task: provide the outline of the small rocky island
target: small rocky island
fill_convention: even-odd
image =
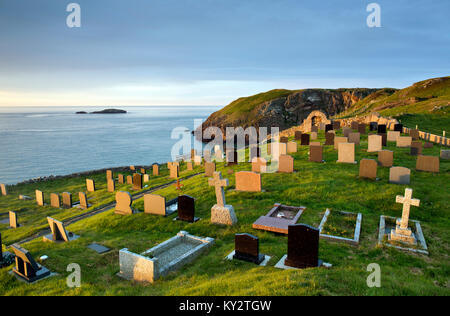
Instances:
[[[105,109],[105,110],[90,112],[90,113],[83,111],[76,112],[76,114],[126,114],[127,112],[127,111],[119,109]]]

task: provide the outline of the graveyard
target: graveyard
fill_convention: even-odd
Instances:
[[[287,156],[293,157],[293,171],[290,165],[292,159],[283,158],[289,167],[274,173],[261,173],[260,177],[239,179],[253,168],[246,149],[246,161],[235,165],[217,161],[215,167],[181,162],[177,165],[161,164],[158,175],[152,173],[151,161],[144,169],[125,167],[116,169],[107,177],[115,179],[115,187],[109,191],[106,171],[97,171],[88,175],[64,177],[52,180],[7,186],[7,196],[0,196],[0,230],[4,251],[14,252],[12,245],[17,243],[31,254],[36,261],[51,272],[50,276],[31,284],[19,280],[10,273],[15,264],[0,269],[0,295],[274,295],[279,296],[302,295],[449,295],[449,207],[450,159],[440,159],[439,172],[416,171],[418,156],[412,155],[411,147],[400,147],[390,140],[382,147],[381,137],[369,145],[369,132],[360,136],[360,145],[354,144],[341,158],[337,152],[351,143],[324,145],[321,159],[310,160],[309,151],[316,145],[301,145],[307,140],[290,136]],[[319,259],[332,266],[302,269],[279,269],[274,266],[287,254],[290,262],[286,226],[282,231],[254,228],[254,223],[265,216],[270,218],[262,224],[274,226],[271,218],[285,216],[291,229],[304,224],[317,234]],[[161,270],[161,275],[150,282],[140,282],[121,277],[120,256],[125,252],[163,261],[173,260],[173,254],[160,253],[160,249],[168,245],[176,249],[182,232],[187,232],[196,242],[188,242],[183,251],[190,252],[203,242],[209,243],[192,261],[188,260],[175,269]],[[386,223],[401,232],[402,226],[394,220],[402,217],[403,202],[407,200],[405,191],[412,188],[412,198],[421,202],[411,202],[409,227],[413,227],[413,221],[419,221],[427,247],[428,255],[379,244],[380,216],[386,217]],[[258,238],[259,252],[271,258],[265,266],[241,260],[229,260],[226,256],[235,251],[235,234],[250,234]],[[390,168],[378,164],[375,176],[364,169],[372,167],[369,161],[360,169],[361,160],[379,160],[379,148],[393,152],[393,165],[410,169],[410,184],[390,183]],[[163,210],[179,196],[191,196],[195,202],[195,221],[173,220],[180,215]],[[80,264],[82,273],[81,288],[66,287],[67,266],[72,263]],[[212,223],[212,208],[234,212],[237,220],[232,226]],[[381,268],[381,288],[369,288],[365,282],[368,276],[367,265],[377,263]],[[131,215],[116,212],[116,192],[127,192],[132,196]],[[73,208],[51,206],[51,193],[62,195],[63,191],[72,193]],[[160,195],[158,211],[147,210],[144,194]],[[57,234],[50,230],[49,223],[55,228],[65,226],[69,242],[52,242]],[[441,146],[435,143],[431,148],[421,147],[423,155],[440,157]],[[131,179],[133,183],[119,183],[118,178],[135,175],[144,170],[148,176]],[[19,227],[9,228],[9,211],[15,211]],[[94,242],[110,250],[100,254],[87,247]],[[88,208],[77,207],[80,192],[86,193]],[[44,193],[44,206],[36,205],[36,189]],[[323,130],[318,130],[316,142],[325,143],[326,137]],[[336,137],[342,137],[349,131],[335,129]],[[18,199],[20,194],[31,199]]]

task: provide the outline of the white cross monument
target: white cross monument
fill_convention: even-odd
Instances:
[[[215,187],[215,190],[217,202],[211,209],[211,222],[217,224],[232,225],[238,221],[233,208],[231,205],[226,205],[225,198],[224,187],[229,185],[228,179],[222,179],[221,172],[214,172],[213,177],[208,180],[209,185]]]
[[[396,224],[396,229],[391,231],[390,238],[391,240],[405,242],[411,244],[416,244],[417,240],[411,230],[408,226],[409,217],[410,213],[410,207],[414,206],[418,207],[420,204],[420,200],[416,199],[412,199],[413,190],[408,187],[405,191],[405,196],[399,196],[401,195],[396,196],[396,202],[403,204],[402,219],[397,219]]]

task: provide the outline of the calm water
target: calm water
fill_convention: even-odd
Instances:
[[[194,119],[205,119],[221,107],[154,106],[149,107],[117,107],[128,111],[128,114],[106,115],[75,115],[76,111],[92,111],[104,109],[95,107],[89,108],[76,107],[16,108],[0,108],[0,183],[14,184],[21,181],[42,176],[58,175],[117,166],[136,165],[149,165],[155,162],[165,162],[171,160],[171,147],[178,141],[171,138],[172,129],[176,127],[184,127],[189,130],[194,129]]]

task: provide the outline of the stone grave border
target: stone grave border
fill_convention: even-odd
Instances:
[[[264,260],[257,266],[267,266],[267,265],[271,258],[271,256],[266,255],[262,254],[264,255]],[[231,261],[235,260],[233,261],[245,262],[246,261],[240,260],[233,259],[233,258],[235,254],[235,250],[234,250],[229,254],[227,255],[226,259]],[[253,264],[250,262],[246,262],[248,263]]]
[[[340,242],[344,242],[354,246],[358,246],[359,244],[360,235],[361,231],[362,215],[361,213],[356,213],[340,211],[334,211],[346,215],[357,215],[357,220],[356,218],[354,237],[353,239],[336,236],[329,235],[325,234],[322,234],[322,231],[327,221],[330,214],[331,214],[331,210],[327,209],[324,215],[318,228],[320,233],[320,238],[332,241]]]
[[[423,249],[417,249],[411,248],[406,245],[404,247],[391,244],[388,242],[383,242],[383,239],[386,234],[386,226],[385,219],[391,219],[395,221],[397,219],[394,217],[386,216],[382,215],[380,216],[379,231],[378,242],[377,246],[385,246],[407,251],[418,253],[426,255],[429,255],[428,249],[421,227],[420,222],[416,220],[409,219],[409,222],[415,223],[416,232],[416,236],[418,243]]]

